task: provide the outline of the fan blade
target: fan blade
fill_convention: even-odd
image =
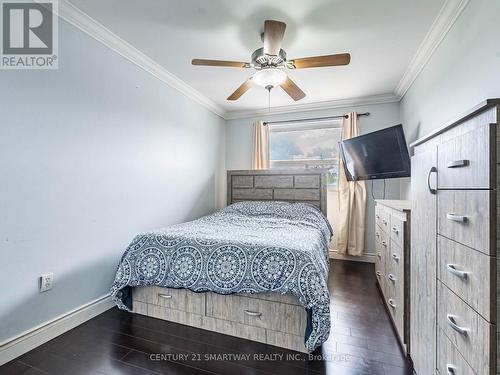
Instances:
[[[250,78],[247,80],[234,91],[227,99],[227,100],[232,101],[234,101],[240,98],[245,92],[249,90],[252,85],[251,78]]]
[[[271,20],[266,20],[264,24],[264,44],[263,51],[265,54],[277,56],[279,54],[286,27],[286,24],[282,22]]]
[[[228,67],[246,68],[249,67],[249,64],[244,62],[234,61],[215,60],[199,59],[193,59],[192,61],[192,65],[207,66]]]
[[[285,82],[280,85],[283,89],[290,97],[296,101],[297,101],[305,97],[306,95],[288,76]]]
[[[291,60],[290,63],[297,69],[318,67],[339,66],[344,65],[348,65],[350,62],[350,53],[343,53],[341,54],[319,56],[303,58],[299,58]]]

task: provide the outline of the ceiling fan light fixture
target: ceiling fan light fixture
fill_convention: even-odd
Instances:
[[[258,71],[252,76],[252,81],[258,85],[262,87],[270,86],[275,87],[280,85],[285,81],[287,76],[285,72],[281,69],[277,68],[265,68]]]

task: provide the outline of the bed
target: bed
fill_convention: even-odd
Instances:
[[[119,308],[137,313],[302,352],[312,352],[328,338],[330,328],[329,295],[327,284],[329,267],[328,246],[332,231],[326,217],[326,175],[321,171],[290,170],[286,171],[228,171],[228,207],[196,220],[137,235],[122,256],[111,291],[112,298]]]

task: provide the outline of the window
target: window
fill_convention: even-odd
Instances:
[[[269,135],[271,168],[285,168],[328,169],[327,181],[329,190],[337,190],[338,173],[339,151],[338,143],[341,139],[342,124],[341,120],[276,124],[270,124]]]

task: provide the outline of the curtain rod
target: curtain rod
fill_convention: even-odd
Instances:
[[[263,125],[266,126],[269,124],[291,123],[300,122],[324,121],[327,120],[343,118],[348,118],[348,113],[343,115],[324,117],[315,118],[297,119],[292,120],[272,121],[267,121],[263,122]],[[368,116],[370,115],[369,111],[364,113],[359,113],[356,115],[361,116]]]

